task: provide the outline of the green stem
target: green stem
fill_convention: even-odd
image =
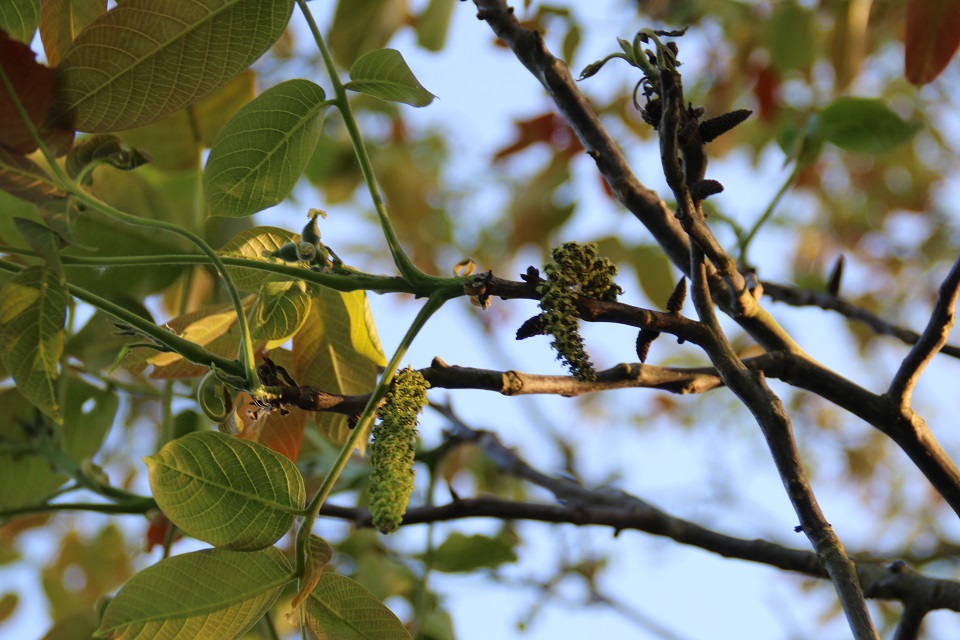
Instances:
[[[204,366],[215,365],[225,373],[236,376],[242,376],[244,371],[237,361],[224,358],[211,352],[196,344],[160,327],[136,314],[75,285],[66,284],[68,292],[76,298],[133,327],[138,331],[179,354],[190,362]],[[23,267],[0,259],[0,271],[15,273],[22,271]]]
[[[769,219],[783,197],[787,192],[793,183],[799,171],[799,164],[796,164],[794,168],[773,198],[763,213],[750,230],[745,237],[741,237],[739,243],[739,262],[741,266],[745,267],[749,266],[747,254],[750,244],[760,229]]]
[[[446,299],[464,295],[463,287],[471,281],[470,277],[430,277],[429,283],[413,284],[400,277],[377,275],[357,271],[350,273],[335,273],[315,271],[292,265],[244,258],[221,256],[222,261],[226,266],[243,267],[288,276],[343,292],[363,290],[379,293],[411,293],[418,297],[427,297],[435,292],[442,292]],[[65,255],[60,258],[65,267],[88,268],[149,267],[163,265],[207,265],[211,263],[206,256],[196,255],[111,256],[105,257],[71,256]],[[39,257],[32,250],[9,246],[0,245],[0,253]]]
[[[191,231],[170,222],[142,218],[123,212],[103,202],[84,191],[78,190],[74,194],[80,202],[105,214],[130,224],[155,228],[173,233],[185,238],[198,247],[210,261],[221,279],[237,314],[237,319],[241,343],[238,354],[244,377],[250,390],[259,386],[252,340],[241,297],[220,256],[201,238]]]
[[[358,162],[376,211],[383,232],[396,266],[402,276],[412,284],[428,283],[432,278],[417,268],[404,251],[392,226],[374,174],[372,165],[343,84],[340,79],[331,55],[307,5],[306,0],[296,0],[308,24],[322,57],[336,96],[333,101],[340,113],[351,139]]]
[[[158,508],[154,498],[143,497],[136,501],[128,501],[117,503],[57,503],[28,505],[0,510],[0,522],[15,516],[30,514],[72,510],[77,511],[85,511],[112,514],[143,514]]]
[[[371,395],[356,425],[345,442],[332,466],[306,510],[307,514],[297,531],[297,574],[302,575],[309,543],[309,535],[321,507],[331,492],[336,481],[346,466],[354,450],[362,438],[368,436],[367,431],[376,415],[376,411],[401,363],[404,356],[411,343],[435,311],[439,309],[448,298],[444,298],[441,294],[435,293],[425,303],[402,339]]]

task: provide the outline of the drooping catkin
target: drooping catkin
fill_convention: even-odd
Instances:
[[[414,472],[413,468],[418,416],[426,403],[426,391],[429,385],[418,371],[408,368],[398,371],[378,413],[380,421],[373,429],[373,440],[370,447],[371,482],[370,489],[370,509],[375,527],[382,533],[390,533],[396,530],[400,525],[414,487]]]

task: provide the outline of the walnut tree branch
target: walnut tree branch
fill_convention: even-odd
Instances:
[[[916,344],[920,338],[920,333],[898,326],[883,319],[871,312],[855,305],[827,291],[817,291],[778,284],[765,281],[761,283],[765,294],[773,300],[794,306],[815,306],[825,310],[834,311],[849,319],[863,323],[877,334],[892,336],[907,344]],[[955,358],[960,358],[960,346],[952,345],[944,345],[940,352]]]
[[[955,310],[960,292],[960,259],[959,257],[940,286],[938,297],[933,312],[925,330],[901,364],[891,383],[887,395],[903,410],[909,409],[913,391],[924,369],[945,344],[950,331],[955,324],[956,316]]]

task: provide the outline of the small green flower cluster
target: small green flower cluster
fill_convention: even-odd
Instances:
[[[399,371],[392,382],[383,404],[378,411],[380,421],[373,431],[373,440],[370,447],[371,480],[370,491],[370,509],[375,527],[382,533],[390,533],[399,528],[414,486],[414,447],[417,434],[418,415],[427,402],[426,391],[429,385],[419,372],[409,367]]]
[[[320,241],[320,233],[317,218],[327,216],[322,210],[312,209],[310,213],[310,220],[301,231],[301,242],[287,242],[269,255],[290,263],[301,262],[306,262],[311,264],[315,270],[329,267],[329,257],[327,248]]]
[[[591,243],[583,244],[568,242],[552,250],[553,262],[544,267],[546,279],[538,284],[538,292],[541,296],[540,306],[544,331],[553,335],[552,346],[574,376],[583,381],[595,380],[595,373],[584,349],[583,341],[580,335],[576,300],[580,296],[606,301],[614,301],[623,290],[612,281],[618,269],[609,259],[599,256],[597,244]]]

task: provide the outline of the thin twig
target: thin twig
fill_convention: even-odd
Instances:
[[[762,285],[764,293],[775,301],[795,306],[815,306],[825,310],[834,311],[847,318],[865,324],[875,333],[894,337],[907,344],[916,344],[920,338],[920,334],[889,322],[870,312],[826,291],[817,291],[778,284],[764,281]],[[955,358],[960,358],[960,346],[944,345],[940,352]]]
[[[891,383],[887,395],[903,410],[907,410],[910,406],[913,391],[924,369],[945,344],[956,319],[956,307],[960,291],[960,259],[959,257],[940,286],[938,297],[933,312],[923,333],[901,364]]]

